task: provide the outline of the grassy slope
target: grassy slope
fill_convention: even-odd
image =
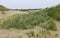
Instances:
[[[0,4],[0,9],[1,11],[5,11],[9,9],[5,7],[1,5]]]
[[[49,8],[48,7],[47,13],[48,11],[48,15],[49,15],[55,19],[58,20],[60,20],[60,3],[59,5]]]

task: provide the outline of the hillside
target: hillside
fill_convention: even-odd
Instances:
[[[60,4],[57,4],[59,5],[49,8],[48,7],[47,13],[48,11],[48,15],[49,15],[55,19],[58,20],[60,20]]]
[[[1,5],[0,4],[0,9],[1,11],[5,11],[9,9],[5,7]]]

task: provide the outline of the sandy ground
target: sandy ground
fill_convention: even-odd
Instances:
[[[54,38],[60,38],[60,21],[55,21],[57,27],[57,31],[52,31],[51,33],[53,37]]]
[[[60,38],[60,21],[56,21],[57,31],[58,34],[58,38]]]
[[[0,28],[0,38],[27,38],[29,37],[25,34],[28,32],[33,31],[36,33],[38,32],[40,28],[38,27],[37,29],[37,27],[33,29],[23,30],[13,30],[15,29],[9,30],[1,30]]]

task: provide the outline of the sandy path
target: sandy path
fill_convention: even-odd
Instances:
[[[60,21],[56,21],[57,31],[58,34],[58,38],[60,38]]]
[[[58,31],[60,31],[60,21],[56,21],[56,23]]]

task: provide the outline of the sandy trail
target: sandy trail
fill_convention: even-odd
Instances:
[[[58,34],[58,38],[60,38],[60,21],[56,21],[57,31]]]
[[[59,32],[60,30],[60,21],[56,21],[57,29]]]

